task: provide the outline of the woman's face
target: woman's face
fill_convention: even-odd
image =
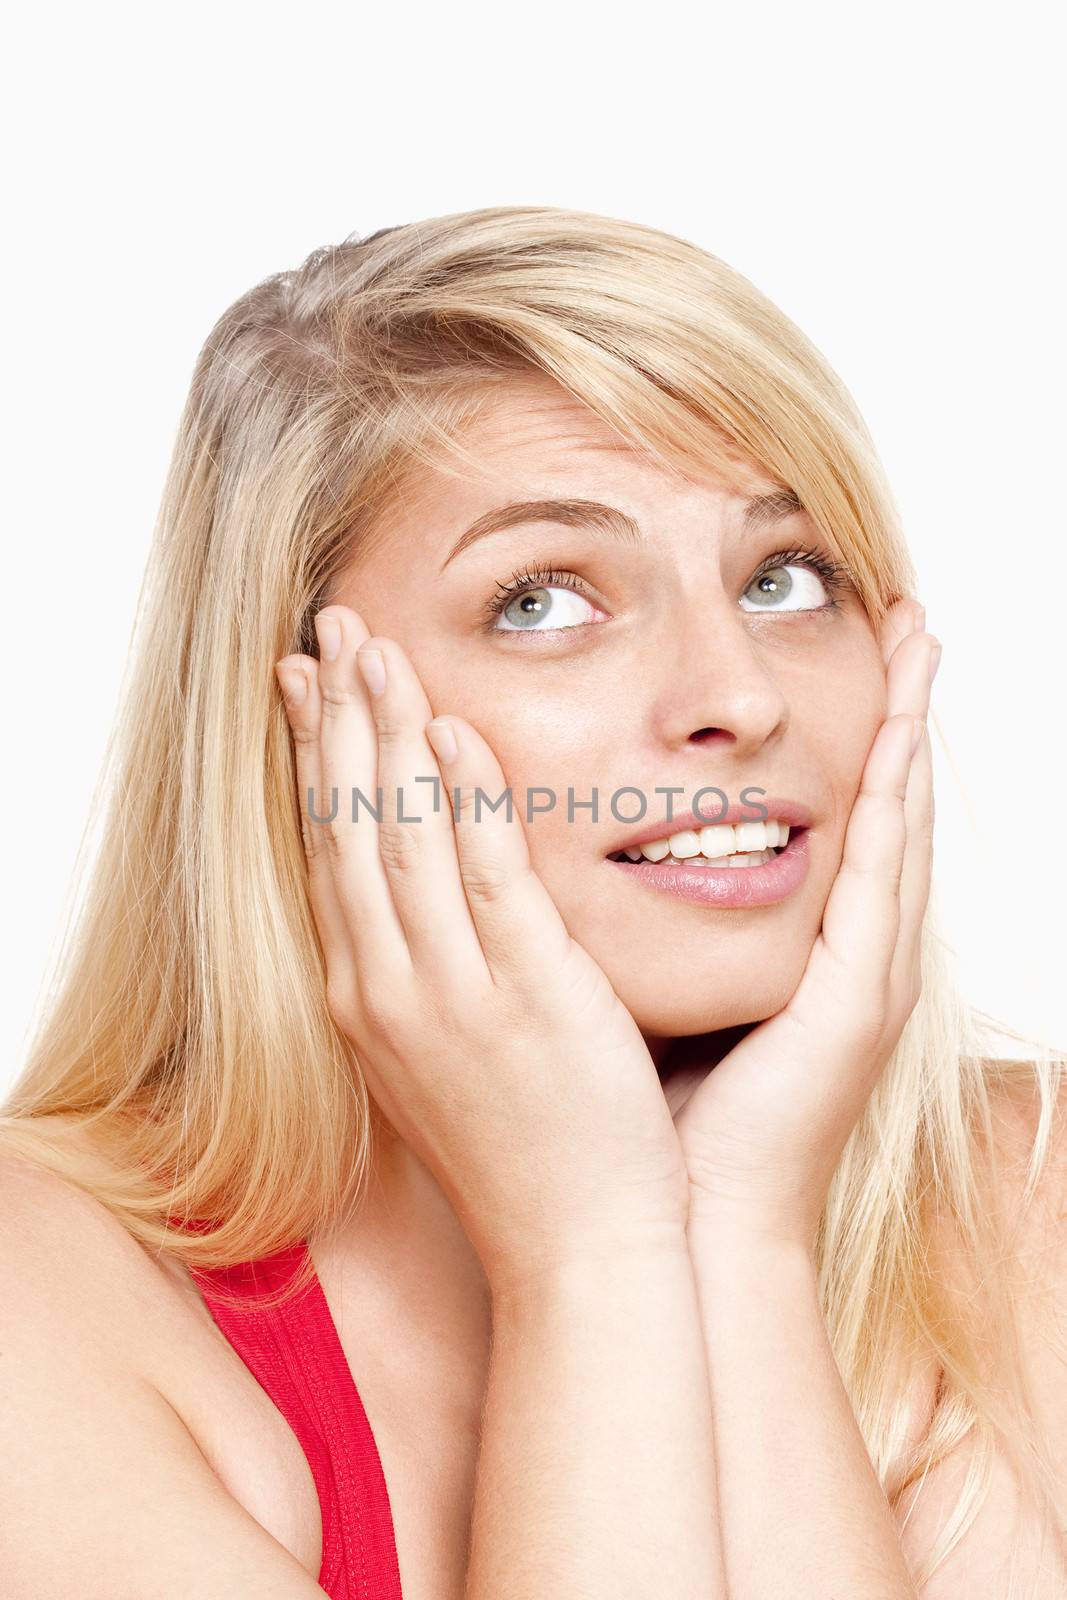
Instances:
[[[547,379],[531,377],[509,384],[463,439],[480,468],[465,479],[429,469],[402,496],[330,597],[358,611],[372,632],[398,641],[415,665],[435,714],[456,713],[474,725],[496,753],[521,815],[533,864],[575,939],[596,959],[647,1037],[684,1037],[759,1020],[782,1008],[798,984],[842,853],[844,832],[868,750],[885,712],[885,673],[872,623],[852,587],[830,588],[816,572],[790,564],[787,584],[760,590],[754,575],[775,554],[818,546],[817,532],[802,511],[746,527],[746,499],[778,488],[754,467],[743,482],[669,475],[619,443],[591,412]],[[708,905],[654,888],[611,856],[636,836],[675,834],[679,816],[708,785],[743,804],[746,788],[798,802],[810,811],[807,872],[794,890],[769,905]],[[619,510],[634,526],[610,530],[544,513],[456,545],[466,531],[500,506],[545,501],[593,501]],[[515,574],[553,572],[525,585],[497,616],[489,605]],[[555,794],[555,806],[526,820],[527,793],[537,789]],[[697,802],[710,821],[723,803],[711,792]],[[406,800],[409,815],[425,808],[427,785]],[[598,792],[598,821],[586,804]]]

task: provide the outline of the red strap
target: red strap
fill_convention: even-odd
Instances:
[[[307,1248],[303,1241],[267,1257],[226,1268],[191,1268],[192,1274],[217,1325],[289,1423],[307,1456],[317,1490],[322,1516],[323,1555],[318,1583],[333,1600],[401,1600],[400,1579],[388,1493],[376,1443],[319,1279],[314,1275],[301,1293],[277,1307],[257,1306],[257,1295],[283,1287],[301,1264]],[[248,1299],[238,1310],[214,1299],[215,1286]]]

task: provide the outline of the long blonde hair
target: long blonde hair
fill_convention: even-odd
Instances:
[[[914,572],[872,440],[847,389],[806,337],[743,276],[693,244],[641,225],[551,207],[500,207],[420,221],[314,251],[299,268],[269,276],[223,313],[200,353],[178,433],[138,610],[121,710],[95,804],[104,819],[88,885],[59,956],[58,976],[22,1075],[0,1109],[1,1145],[47,1166],[99,1199],[146,1247],[204,1267],[256,1258],[335,1223],[358,1205],[370,1147],[372,1112],[357,1061],[328,1018],[296,806],[290,735],[272,667],[285,653],[314,649],[310,619],[411,468],[459,450],[463,425],[501,382],[532,369],[548,374],[630,442],[664,464],[725,474],[746,455],[799,496],[829,548],[845,562],[873,619],[914,587]],[[1024,1463],[1041,1454],[987,1372],[989,1330],[1010,1339],[1007,1294],[959,1325],[940,1307],[926,1256],[933,1216],[947,1217],[993,1287],[998,1257],[978,1203],[978,1151],[989,1139],[993,1063],[983,1058],[979,1019],[961,1000],[930,910],[924,934],[924,993],[837,1171],[817,1239],[822,1298],[834,1350],[882,1484],[895,1499],[973,1427],[988,1456],[999,1437]],[[897,1350],[933,1349],[945,1372],[934,1424],[918,1452],[904,1452]],[[1037,1058],[1015,1065],[1034,1085],[1041,1108],[1030,1176],[1035,1185],[1047,1150],[1061,1060]],[[931,1566],[960,1538],[982,1495],[977,1469]],[[215,1225],[184,1232],[174,1220],[201,1218]]]

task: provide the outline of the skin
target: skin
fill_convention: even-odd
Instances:
[[[710,743],[739,782],[765,783],[816,811],[814,870],[801,896],[750,915],[643,898],[600,920],[616,881],[581,820],[557,837],[491,822],[456,831],[443,815],[429,862],[388,818],[357,864],[322,833],[308,859],[327,960],[327,1000],[396,1126],[379,1114],[371,1182],[357,1216],[311,1249],[382,1454],[406,1600],[495,1600],[551,1592],[699,1600],[901,1600],[940,1533],[971,1463],[969,1436],[929,1473],[893,1524],[845,1395],[823,1324],[810,1238],[834,1166],[918,996],[918,939],[929,885],[931,796],[928,740],[909,755],[905,735],[927,706],[932,646],[918,609],[902,601],[876,632],[854,606],[820,617],[751,617],[736,610],[747,565],[731,518],[739,485],[666,478],[607,446],[590,418],[543,386],[503,396],[483,434],[484,497],[470,484],[425,481],[396,514],[437,531],[442,559],[451,536],[496,497],[550,484],[609,499],[627,487],[658,558],[575,548],[573,531],[540,529],[559,564],[594,575],[609,621],[540,655],[521,640],[514,656],[435,603],[441,582],[427,564],[390,636],[363,587],[383,556],[390,585],[409,582],[416,526],[378,530],[390,547],[362,550],[316,627],[334,621],[346,648],[334,661],[290,657],[279,664],[300,774],[359,749],[361,768],[433,760],[422,729],[445,712],[460,742],[453,774],[496,792],[553,780],[528,757],[531,718],[546,717],[541,746],[581,793],[583,779],[611,790],[624,746],[661,781],[686,780]],[[288,1429],[216,1332],[195,1290],[135,1247],[117,1220],[71,1186],[14,1160],[0,1162],[0,1496],[11,1514],[0,1555],[4,1593],[320,1595],[318,1505],[306,1462]],[[921,1592],[924,1600],[1006,1592],[1012,1566],[1037,1600],[1063,1595],[1066,1576],[1000,1454],[976,1524]],[[1048,1437],[1067,1438],[1053,1328],[1067,1324],[1067,1157],[1060,1137],[1038,1206],[1027,1211],[1018,1260],[1028,1267],[1014,1304]],[[1005,1172],[981,1174],[976,1204],[1013,1222],[1034,1136],[1036,1107],[1025,1097],[997,1105],[994,1141]],[[932,1236],[931,1277],[962,1308],[973,1306],[972,1263]],[[370,651],[387,669],[387,691],[360,685]],[[756,963],[734,962],[760,919]],[[847,696],[834,697],[829,677],[851,663]],[[407,958],[442,908],[447,914],[413,963]],[[705,648],[709,609],[716,614],[715,649]],[[702,918],[697,938],[682,938],[680,923]]]
[[[857,594],[849,592],[835,612],[743,613],[736,602],[761,560],[784,548],[820,542],[803,513],[748,538],[739,531],[744,495],[775,487],[755,469],[743,486],[666,476],[619,443],[592,414],[548,381],[530,379],[502,396],[465,442],[483,470],[467,482],[444,472],[427,473],[337,585],[332,601],[356,610],[373,634],[396,640],[409,656],[434,710],[470,720],[493,750],[516,797],[541,784],[561,797],[555,809],[526,828],[531,861],[575,939],[592,954],[651,1043],[696,1034],[768,1017],[783,1006],[797,985],[840,859],[844,832],[867,751],[885,713],[885,671],[877,637]],[[667,812],[656,787],[674,784],[686,790],[674,805],[685,806],[700,786],[714,783],[736,801],[746,784],[806,802],[814,814],[809,875],[800,891],[774,907],[717,912],[636,890],[605,858],[633,829],[612,819],[606,800],[618,788],[632,784],[649,796],[648,821]],[[586,578],[604,620],[549,635],[486,634],[479,626],[481,607],[513,570],[538,560]],[[510,500],[592,498],[627,510],[646,534],[643,548],[621,547],[582,530],[546,523],[487,536],[437,571],[462,529],[492,507]],[[600,789],[602,822],[583,809],[566,821],[567,786],[581,799]]]
[[[929,746],[922,733],[937,644],[921,631],[921,608],[904,602],[876,629],[849,587],[830,596],[815,576],[802,583],[800,609],[746,610],[743,597],[762,558],[814,541],[803,512],[747,538],[740,527],[745,496],[774,488],[753,466],[732,481],[667,474],[619,447],[586,411],[543,382],[516,385],[467,436],[479,470],[462,478],[427,474],[344,576],[316,621],[321,655],[278,663],[296,736],[300,792],[356,782],[370,790],[375,759],[388,796],[413,772],[443,720],[458,738],[458,759],[433,738],[442,773],[490,792],[718,784],[734,799],[747,784],[803,801],[812,809],[811,864],[804,886],[777,906],[713,911],[639,891],[606,857],[627,830],[557,813],[522,829],[490,821],[479,827],[306,828],[314,901],[329,969],[328,1001],[358,1050],[389,1135],[381,1142],[376,1196],[330,1255],[318,1244],[319,1275],[400,1249],[396,1309],[414,1289],[405,1274],[424,1268],[448,1318],[450,1348],[472,1354],[471,1415],[489,1369],[468,1594],[493,1593],[506,1574],[525,1593],[516,1564],[533,1557],[521,1530],[537,1519],[539,1495],[557,1519],[566,1461],[572,1466],[574,1523],[553,1522],[567,1555],[559,1582],[585,1562],[597,1580],[643,1592],[658,1579],[631,1553],[618,1565],[627,1521],[656,1508],[665,1546],[678,1553],[678,1593],[771,1594],[782,1573],[806,1558],[810,1594],[878,1580],[867,1592],[912,1593],[903,1553],[841,1386],[819,1317],[811,1238],[836,1160],[918,996],[918,942],[930,875]],[[466,525],[506,499],[593,498],[619,506],[645,530],[641,545],[605,546],[586,531],[548,524],[493,535],[445,563]],[[498,579],[533,561],[579,574],[592,606],[570,603],[558,632],[487,632],[483,608]],[[763,1321],[764,1270],[781,1286],[785,1346],[771,1349],[783,1410],[768,1435],[731,1414],[731,1398],[767,1381],[749,1356]],[[630,1435],[609,1439],[618,1525],[591,1529],[579,1488],[589,1467],[573,1454],[576,1429],[591,1450],[627,1417]],[[791,1472],[774,1458],[779,1427],[811,1432],[811,1409],[830,1419],[826,1449],[837,1464],[813,1494],[799,1459]],[[537,1418],[564,1418],[551,1482],[506,1470]],[[703,1343],[700,1361],[722,1413],[720,1484],[705,1451],[713,1429],[706,1391],[692,1361],[693,1288]],[[657,1433],[651,1477],[621,1480],[620,1459],[637,1460],[656,1430],[643,1408],[658,1378]],[[557,1080],[551,1115],[530,1087],[539,1048],[570,1074]],[[577,960],[593,1048],[579,1030],[568,1035],[567,983]],[[774,1505],[778,1536],[750,1559],[752,1505]],[[629,1329],[625,1372],[609,1373],[612,1327]],[[684,1231],[693,1277],[681,1266],[675,1230]],[[669,1339],[675,1376],[664,1379],[659,1352]],[[534,1565],[521,1573],[534,1593],[545,1573]],[[689,1437],[680,1474],[669,1453]],[[649,1255],[623,1266],[634,1239]]]

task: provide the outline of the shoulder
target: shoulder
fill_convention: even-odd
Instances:
[[[1032,1062],[993,1060],[984,1063],[985,1104],[973,1120],[969,1158],[973,1187],[971,1199],[975,1215],[984,1225],[984,1231],[1006,1250],[1020,1285],[1035,1290],[1057,1284],[1065,1262],[1059,1257],[1063,1242],[1060,1224],[1067,1208],[1067,1071],[1049,1071],[1045,1088]],[[969,1259],[958,1217],[935,1208],[931,1218],[932,1259],[948,1288],[960,1287],[974,1263]]]
[[[983,1063],[991,1116],[991,1127],[1005,1161],[1005,1171],[1028,1158],[1035,1140],[1046,1131],[1050,1137],[1049,1150],[1059,1158],[1054,1166],[1062,1175],[1067,1135],[1067,1067],[1050,1067],[1047,1073],[1048,1099],[1040,1091],[1041,1075],[1033,1062],[1026,1060],[995,1060]]]
[[[0,1135],[0,1347],[11,1349],[27,1341],[26,1357],[46,1359],[75,1351],[157,1387],[174,1402],[182,1395],[181,1374],[202,1362],[203,1348],[197,1329],[215,1334],[210,1315],[185,1265],[177,1258],[142,1244],[100,1197],[120,1178],[120,1156],[105,1139],[65,1127],[57,1129],[54,1146],[57,1170]],[[63,1174],[61,1151],[76,1159],[79,1181]]]
[[[54,1592],[75,1593],[87,1600],[151,1593],[161,1600],[203,1600],[222,1593],[244,1600],[265,1594],[299,1597],[322,1593],[312,1576],[322,1552],[313,1481],[300,1447],[233,1352],[198,1332],[176,1279],[86,1190],[9,1149],[0,1148],[0,1497],[5,1509],[5,1536],[0,1541],[0,1592],[14,1600]],[[257,1428],[257,1407],[235,1398],[222,1367],[232,1360],[270,1416]],[[199,1429],[186,1420],[195,1412],[209,1424]],[[221,1451],[211,1448],[221,1431]]]
[[[987,1223],[990,1237],[1010,1279],[1018,1310],[1032,1322],[1042,1305],[1061,1304],[1067,1289],[1067,1249],[1062,1225],[1067,1212],[1067,1075],[1050,1072],[1044,1092],[1033,1064],[1022,1061],[987,1061],[988,1124],[977,1132],[974,1155],[975,1203]],[[946,1252],[944,1267],[951,1283],[964,1267],[957,1254],[955,1262]]]
[[[1067,1485],[1067,1132],[1067,1083],[1051,1075],[1046,1094],[1031,1064],[1024,1061],[987,1061],[988,1115],[975,1130],[973,1208],[982,1228],[984,1259],[960,1219],[941,1216],[931,1232],[929,1257],[932,1303],[948,1344],[956,1348],[969,1376],[978,1375],[1013,1428],[1025,1455],[1027,1432],[1033,1428],[1044,1442],[1052,1482]],[[972,1524],[920,1592],[924,1600],[954,1600],[959,1593],[1007,1593],[1012,1561],[1033,1600],[1051,1600],[1067,1591],[1067,1569],[1055,1555],[1056,1540],[1044,1544],[1041,1517],[1029,1486],[1015,1469],[1011,1451],[999,1439],[988,1459],[989,1484]],[[950,1531],[957,1505],[968,1501],[981,1465],[979,1431],[962,1423],[949,1393],[931,1424],[930,1440],[940,1442],[935,1465],[899,1499],[902,1540],[916,1571]],[[1001,1296],[987,1298],[994,1279]]]
[[[169,1278],[105,1205],[81,1187],[25,1157],[0,1147],[0,1323],[5,1343],[27,1341],[27,1352],[59,1340],[66,1347],[94,1348],[111,1362],[126,1360],[137,1367],[144,1350],[144,1330],[158,1322],[160,1296]]]

